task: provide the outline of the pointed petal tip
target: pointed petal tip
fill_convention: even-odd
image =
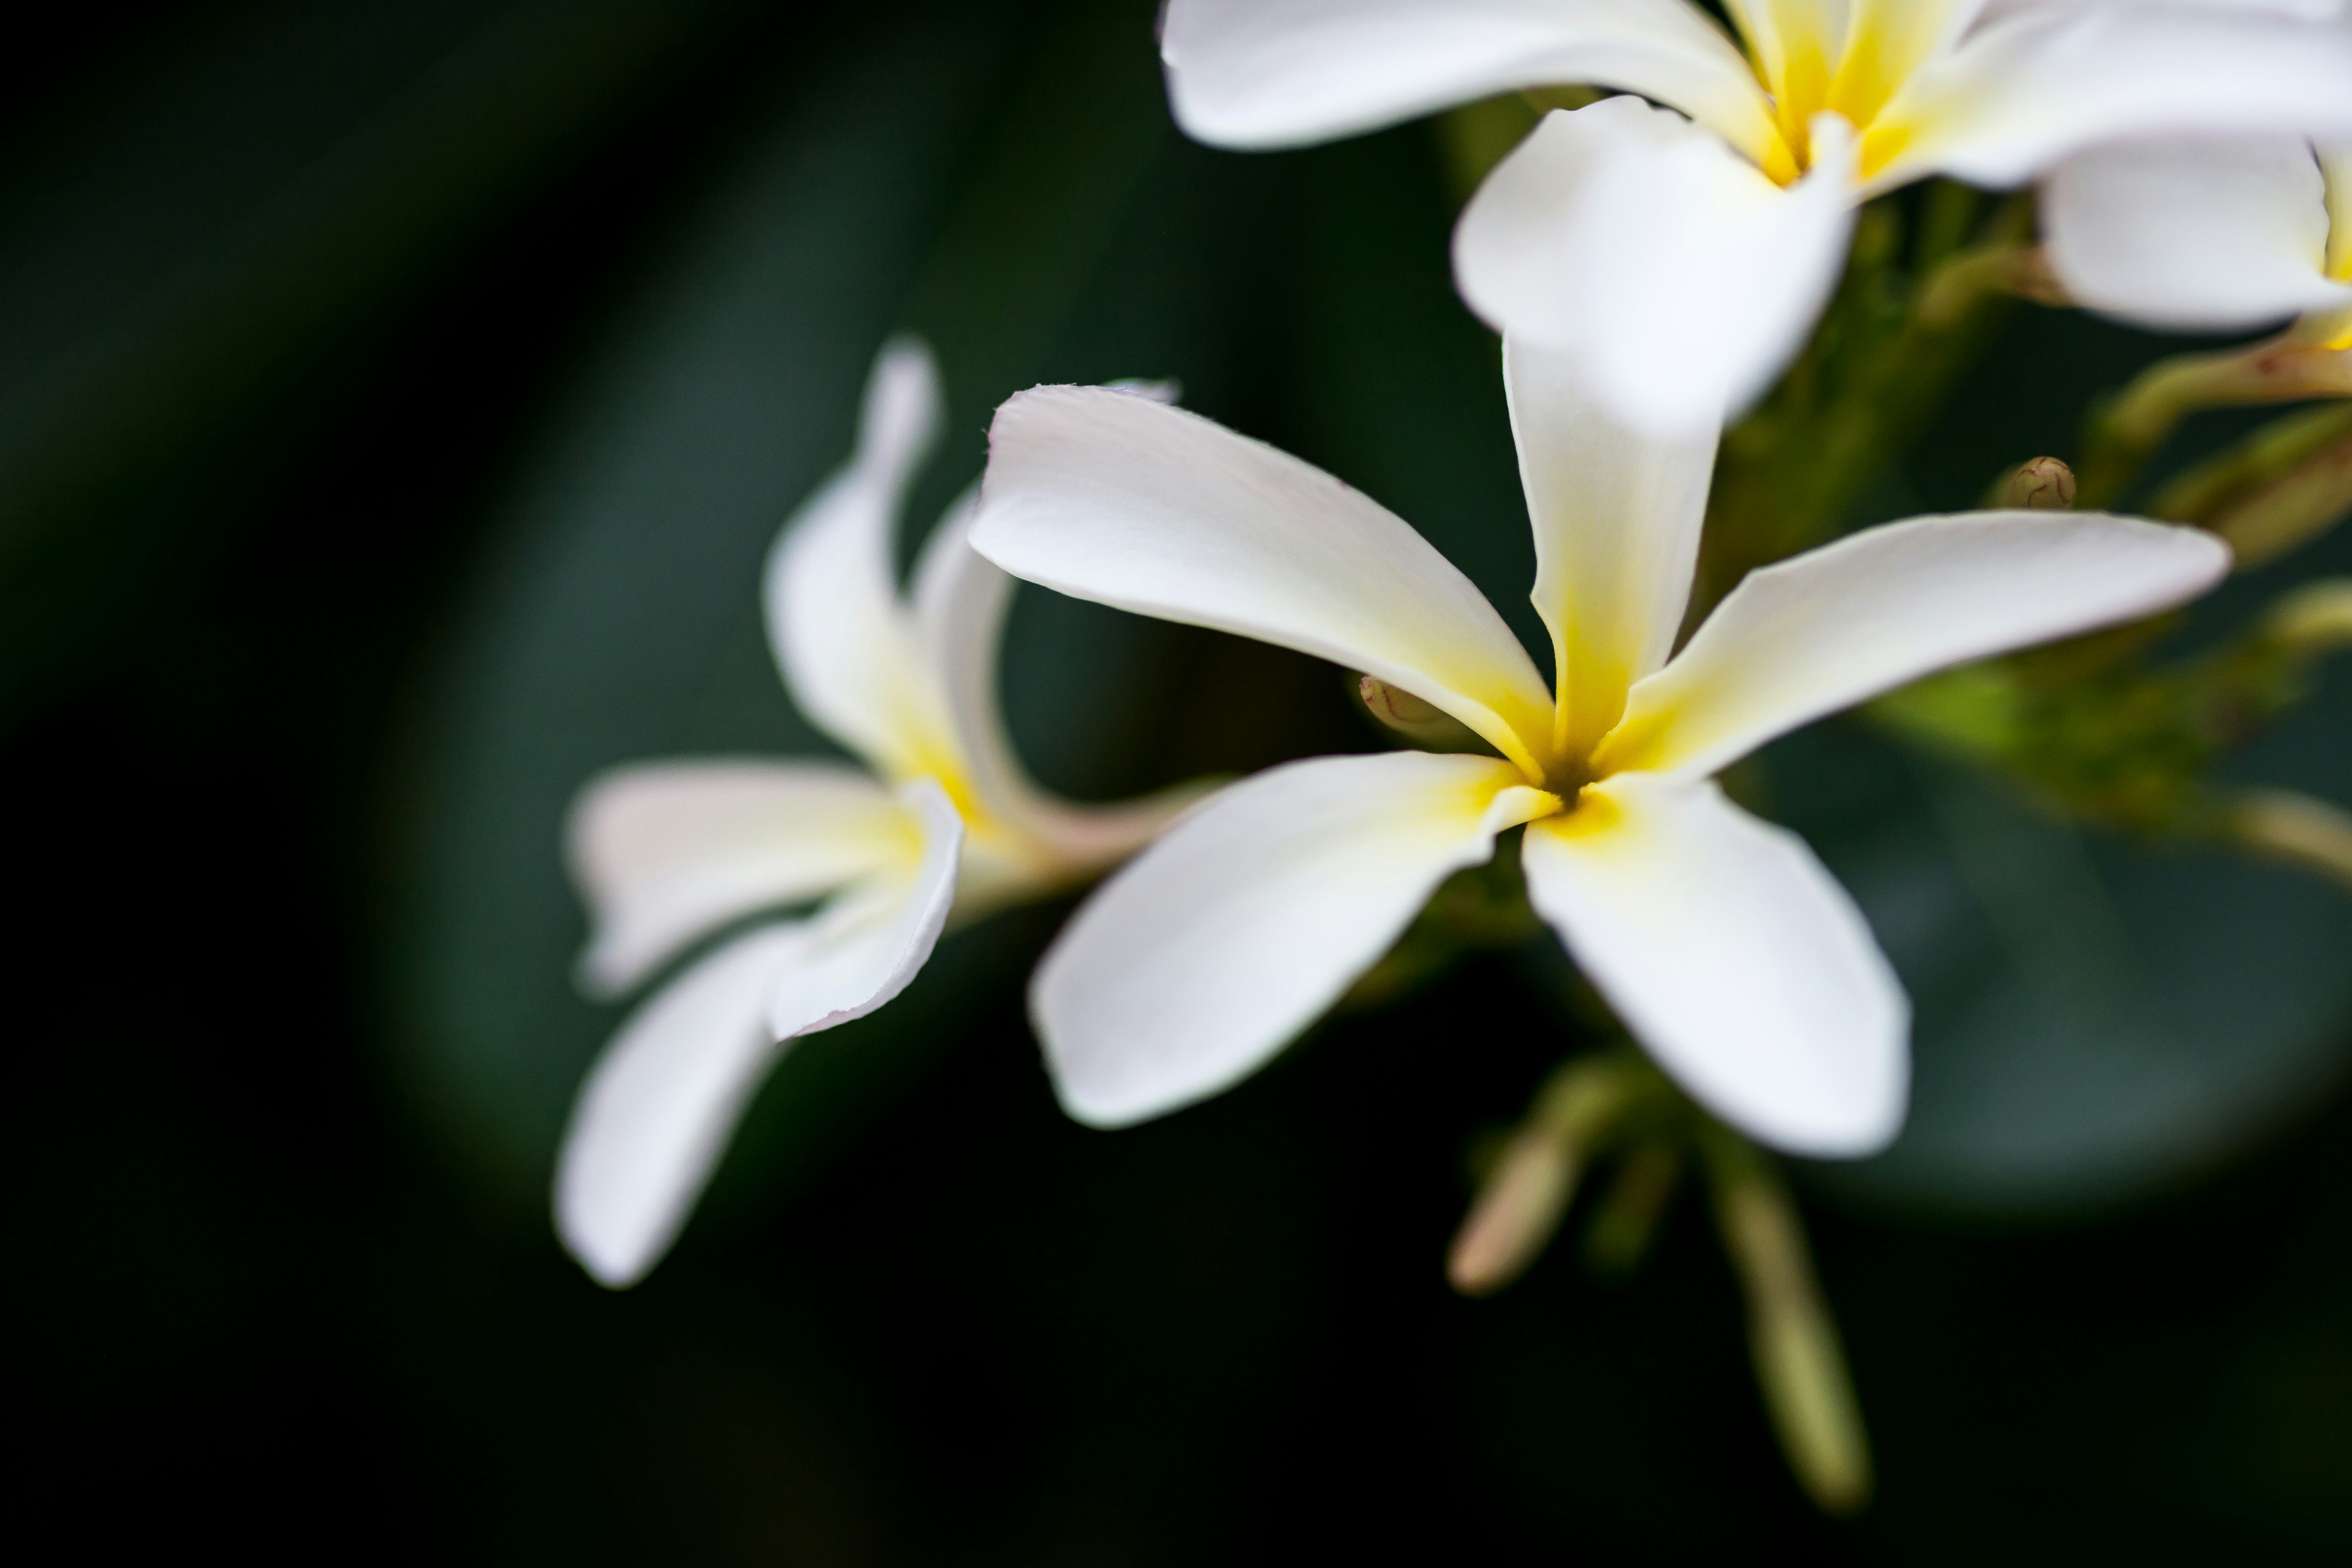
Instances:
[[[572,1214],[566,1203],[562,1187],[559,1187],[556,1205],[556,1230],[563,1247],[589,1278],[605,1289],[617,1292],[633,1288],[646,1278],[664,1249],[597,1234],[585,1215]]]

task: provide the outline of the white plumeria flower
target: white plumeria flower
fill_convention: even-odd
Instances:
[[[1653,439],[1609,424],[1567,359],[1507,342],[1505,374],[1538,562],[1533,600],[1552,637],[1556,694],[1477,589],[1401,519],[1321,470],[1191,414],[1088,388],[1045,388],[1017,395],[998,411],[973,545],[1013,574],[1087,600],[1268,641],[1341,663],[1442,709],[1501,755],[1407,752],[1304,760],[1222,790],[1097,892],[1066,928],[1034,978],[1031,1005],[1066,1110],[1094,1125],[1130,1124],[1215,1094],[1261,1067],[1380,958],[1445,876],[1486,858],[1497,834],[1522,823],[1528,896],[1644,1047],[1700,1103],[1760,1139],[1792,1152],[1851,1156],[1882,1147],[1900,1126],[1907,1094],[1907,1001],[1857,909],[1800,839],[1730,805],[1710,775],[1779,734],[1942,667],[2164,608],[2204,590],[2228,569],[2226,547],[2193,531],[2095,514],[1998,512],[1916,519],[1865,531],[1751,574],[1670,658],[1690,586],[1716,435]]]
[[[1838,274],[1856,203],[1932,174],[1999,188],[2026,183],[2074,151],[2120,138],[2169,133],[2279,132],[2352,140],[2352,37],[2306,25],[2336,0],[2141,4],[2109,0],[1728,0],[1745,52],[1689,0],[1169,0],[1162,39],[1176,118],[1196,139],[1228,147],[1273,148],[1318,142],[1504,90],[1558,83],[1595,83],[1654,99],[1680,114],[1622,99],[1551,115],[1491,174],[1455,230],[1455,278],[1471,307],[1509,336],[1589,354],[1599,391],[1621,416],[1662,432],[1706,427],[1753,400],[1800,347]]]
[[[755,1089],[793,1038],[867,1015],[895,998],[926,961],[945,924],[1080,884],[1131,852],[1168,822],[1180,804],[1173,796],[1116,808],[1082,807],[1045,795],[1017,767],[996,705],[995,656],[1013,581],[969,548],[970,494],[944,517],[920,553],[909,597],[898,588],[891,545],[906,493],[932,446],[941,407],[936,369],[922,345],[907,340],[885,347],[868,384],[856,456],[785,523],[767,561],[763,597],[772,647],[786,686],[806,717],[867,765],[818,761],[685,761],[620,767],[583,789],[568,826],[569,865],[593,915],[593,936],[578,967],[583,988],[602,997],[632,991],[688,944],[760,911],[824,897],[815,914],[757,923],[691,964],[625,1021],[583,1084],[561,1153],[553,1200],[560,1236],[592,1276],[614,1288],[640,1279],[673,1242]]]
[[[2141,142],[2095,149],[2060,164],[2043,186],[2041,205],[2047,253],[2069,295],[2087,306],[2149,326],[2186,331],[2225,331],[2300,317],[2294,335],[2306,343],[2338,350],[2352,348],[2352,142],[2322,149],[2293,137]]]

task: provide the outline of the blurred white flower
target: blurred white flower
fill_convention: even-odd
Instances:
[[[1134,850],[1180,808],[1173,796],[1120,808],[1083,807],[1045,796],[1017,767],[997,708],[994,662],[1013,581],[969,548],[970,493],[943,518],[923,549],[908,596],[898,590],[891,545],[906,493],[934,441],[941,405],[935,366],[923,345],[900,340],[880,354],[866,392],[856,454],[784,524],[767,562],[763,595],[771,644],[786,686],[808,720],[866,762],[688,760],[624,767],[593,780],[577,800],[568,829],[569,865],[593,918],[579,981],[599,997],[629,992],[691,942],[761,911],[824,897],[816,913],[758,923],[692,963],[625,1020],[583,1084],[562,1151],[554,1194],[557,1229],[593,1277],[616,1288],[641,1279],[674,1240],[756,1088],[793,1038],[865,1016],[896,997],[924,963],[946,923],[1078,884]]]
[[[1593,83],[1654,98],[1680,114],[1619,99],[1549,117],[1494,170],[1455,230],[1456,280],[1474,310],[1511,336],[1589,355],[1599,391],[1620,416],[1661,431],[1705,427],[1737,411],[1768,386],[1804,339],[1838,274],[1855,203],[1931,174],[1998,188],[2028,182],[2073,152],[2121,138],[2177,133],[2287,133],[2352,141],[2352,36],[2310,23],[2338,9],[2336,0],[1728,0],[1745,52],[1689,0],[1170,0],[1162,38],[1175,113],[1190,134],[1220,146],[1272,148],[1317,142],[1516,88]]]
[[[1272,769],[1217,794],[1097,893],[1066,927],[1034,977],[1031,1005],[1066,1108],[1095,1125],[1132,1123],[1214,1094],[1263,1065],[1379,959],[1446,875],[1486,858],[1498,832],[1527,823],[1522,859],[1531,900],[1647,1049],[1699,1102],[1767,1142],[1811,1154],[1858,1154],[1884,1145],[1899,1127],[1907,1094],[1907,1001],[1857,910],[1802,842],[1729,804],[1710,775],[1779,734],[1944,666],[2158,610],[2198,593],[2226,572],[2228,551],[2207,534],[2098,514],[1998,512],[1918,519],[1871,530],[1750,575],[1670,659],[1688,596],[1716,433],[1653,439],[1606,421],[1571,360],[1510,342],[1504,365],[1538,563],[1533,600],[1552,637],[1557,694],[1478,591],[1403,521],[1322,471],[1193,415],[1094,389],[1039,388],[999,410],[973,545],[1013,574],[1085,599],[1258,638],[1345,664],[1459,721],[1501,755],[1403,753],[1315,759]]]
[[[2226,331],[2300,317],[2294,337],[2317,347],[2352,349],[2352,142],[2324,149],[2294,138],[2232,138],[2197,141],[2157,140],[2093,149],[2059,165],[2042,187],[2041,205],[2047,253],[2068,293],[2081,303],[2146,325],[2186,331]]]

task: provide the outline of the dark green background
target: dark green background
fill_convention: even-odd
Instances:
[[[1542,953],[1486,957],[1393,1011],[1339,1018],[1242,1091],[1140,1131],[1088,1133],[1055,1110],[1019,1011],[1020,977],[1058,910],[1030,911],[953,938],[899,1004],[803,1047],[779,1073],[677,1253],[635,1292],[599,1291],[552,1245],[542,1194],[568,1095],[612,1019],[567,989],[581,923],[554,858],[558,814],[589,769],[637,755],[814,749],[765,663],[752,571],[780,517],[846,448],[865,365],[891,330],[925,332],[949,376],[951,437],[918,509],[927,519],[978,468],[988,409],[1034,381],[1178,375],[1190,405],[1325,464],[1421,525],[1530,634],[1528,550],[1490,341],[1454,302],[1444,260],[1452,197],[1425,126],[1279,158],[1216,154],[1178,139],[1161,104],[1147,5],[1009,0],[847,6],[352,3],[88,7],[0,68],[0,717],[21,901],[9,1154],[17,1519],[99,1545],[204,1540],[307,1557],[847,1563],[1291,1562],[1409,1552],[1433,1561],[1676,1562],[1790,1551],[1834,1561],[2339,1560],[2352,1545],[2352,1163],[2347,1146],[2347,900],[2294,874],[2076,836],[2005,791],[1833,721],[1773,750],[1758,787],[1856,887],[1921,1005],[1919,1096],[1907,1138],[1884,1160],[1800,1173],[1878,1449],[1882,1499],[1858,1524],[1818,1521],[1786,1479],[1752,1395],[1730,1280],[1690,1205],[1631,1284],[1589,1281],[1566,1248],[1494,1301],[1455,1300],[1438,1272],[1476,1135],[1511,1117],[1575,1032]],[[1323,666],[1024,593],[1007,658],[1014,728],[1041,776],[1089,796],[1373,742]],[[2069,447],[2081,402],[2167,345],[2072,316],[2022,307],[1943,419],[1855,520],[1969,503],[2004,463]],[[2352,688],[2337,677],[2242,771],[2352,800]],[[2331,542],[2229,590],[2189,637],[2352,554]],[[2165,456],[2174,467],[2246,423],[2211,418]]]

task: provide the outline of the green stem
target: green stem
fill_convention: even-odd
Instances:
[[[2252,405],[2352,394],[2352,353],[2304,342],[2292,333],[2245,348],[2171,357],[2148,368],[2092,416],[2085,431],[2082,461],[2077,468],[2080,505],[2102,509],[2122,496],[2157,449],[2188,415],[2209,408]]]
[[[1703,1139],[1721,1239],[1747,1299],[1751,1353],[1765,1402],[1785,1457],[1801,1483],[1823,1511],[1841,1516],[1858,1512],[1869,1500],[1874,1478],[1867,1439],[1833,1318],[1822,1298],[1799,1215],[1785,1184],[1766,1157],[1738,1135],[1715,1125]]]

